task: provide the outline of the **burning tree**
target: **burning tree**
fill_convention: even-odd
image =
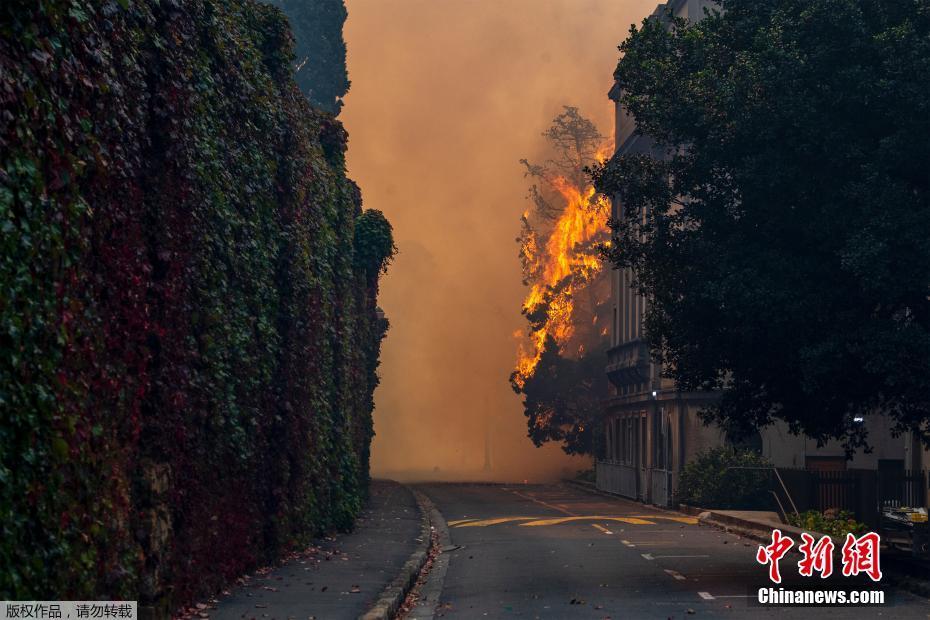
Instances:
[[[528,194],[533,206],[521,217],[520,252],[524,285],[531,287],[521,310],[530,325],[514,334],[520,341],[517,364],[509,379],[515,392],[522,395],[529,436],[537,446],[556,440],[569,455],[595,452],[593,429],[600,402],[607,390],[603,366],[608,346],[606,306],[609,291],[606,273],[599,258],[598,247],[609,240],[607,204],[586,179],[585,167],[604,160],[613,148],[592,122],[567,105],[543,134],[550,155],[543,164],[534,164],[523,158],[526,176],[534,180]]]

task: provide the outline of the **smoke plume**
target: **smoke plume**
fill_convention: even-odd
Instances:
[[[376,393],[373,474],[412,478],[523,480],[550,480],[590,466],[589,460],[568,457],[554,444],[537,449],[528,438],[520,401],[507,382],[516,346],[512,335],[526,324],[519,311],[528,290],[521,284],[521,266],[516,245],[520,216],[529,206],[520,158],[538,154],[542,132],[565,105],[578,106],[605,132],[613,128],[612,105],[607,98],[620,40],[655,7],[655,1],[581,0],[347,0],[349,15],[345,30],[351,86],[341,117],[350,134],[349,173],[361,185],[366,207],[382,209],[392,222],[400,252],[383,284],[380,303],[392,325],[382,353],[381,384]]]

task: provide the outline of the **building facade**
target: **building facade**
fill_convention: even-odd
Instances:
[[[677,391],[672,380],[662,377],[662,368],[652,360],[644,335],[643,317],[649,301],[631,287],[632,275],[628,269],[615,269],[611,275],[612,322],[606,371],[610,382],[610,393],[605,402],[603,425],[606,452],[596,463],[597,487],[603,490],[657,505],[672,505],[676,496],[678,476],[683,467],[701,451],[729,443],[737,443],[756,449],[777,467],[834,471],[848,469],[921,470],[930,462],[927,451],[910,434],[893,437],[881,416],[865,420],[873,450],[867,454],[861,452],[848,461],[838,441],[818,448],[816,441],[789,433],[786,424],[777,423],[760,431],[756,437],[733,442],[718,427],[703,425],[698,412],[716,398],[715,393],[689,393]],[[616,153],[661,155],[650,137],[635,132],[635,123],[621,104],[619,86],[615,84],[608,95],[615,102],[615,135]],[[714,3],[708,0],[674,0],[658,6],[651,18],[665,20],[669,14],[693,20],[700,19]],[[616,200],[612,202],[612,217],[624,218],[623,205]]]

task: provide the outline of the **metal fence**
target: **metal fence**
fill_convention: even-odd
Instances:
[[[613,493],[633,499],[640,499],[639,484],[639,471],[637,467],[612,461],[601,460],[596,463],[596,485],[599,490]]]
[[[919,470],[904,470],[897,472],[878,472],[879,503],[881,507],[899,506],[921,507],[926,505],[928,487],[927,472]]]
[[[873,527],[878,525],[881,509],[888,506],[926,506],[927,472],[919,470],[878,471],[874,470],[852,469],[841,471],[825,471],[779,468],[778,471],[799,511],[814,510],[843,510],[852,513],[856,519]]]
[[[840,510],[850,512],[857,520],[874,528],[878,527],[882,508],[892,506],[922,507],[927,505],[928,475],[927,470],[902,470],[882,471],[859,469],[836,471],[823,471],[803,469],[777,468],[777,477],[773,467],[770,491],[779,510],[817,511]],[[671,506],[675,500],[673,496],[674,474],[665,470],[649,469],[645,484],[640,480],[641,474],[639,467],[614,461],[600,460],[596,464],[596,480],[598,489],[633,499],[646,500],[661,506]]]
[[[649,471],[651,490],[650,500],[652,504],[664,507],[668,507],[672,505],[672,491],[673,487],[672,478],[672,471],[654,468]]]

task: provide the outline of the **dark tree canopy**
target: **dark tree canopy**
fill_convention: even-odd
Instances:
[[[522,387],[513,389],[524,396],[524,413],[527,418],[528,436],[538,448],[547,442],[558,442],[566,454],[598,454],[600,450],[596,430],[601,413],[603,396],[607,391],[607,381],[604,368],[608,345],[607,339],[598,340],[595,348],[576,359],[561,356],[558,346],[552,338],[548,338],[535,373],[529,376]]]
[[[271,4],[282,9],[289,19],[295,40],[295,80],[313,105],[333,114],[338,114],[342,106],[342,97],[347,93],[350,84],[346,67],[346,46],[343,36],[343,25],[348,15],[343,0],[265,0]]]
[[[653,350],[683,390],[722,389],[722,399],[706,416],[734,430],[758,427],[778,418],[818,439],[842,438],[850,449],[865,441],[857,416],[886,413],[897,430],[927,430],[930,411],[930,123],[930,4],[924,0],[771,0],[725,0],[722,9],[697,23],[651,20],[630,31],[616,73],[622,100],[642,132],[656,141],[652,155],[618,156],[592,173],[599,190],[620,200],[626,216],[613,223],[616,239],[607,252],[614,264],[633,268],[639,288],[652,299],[645,321]]]

